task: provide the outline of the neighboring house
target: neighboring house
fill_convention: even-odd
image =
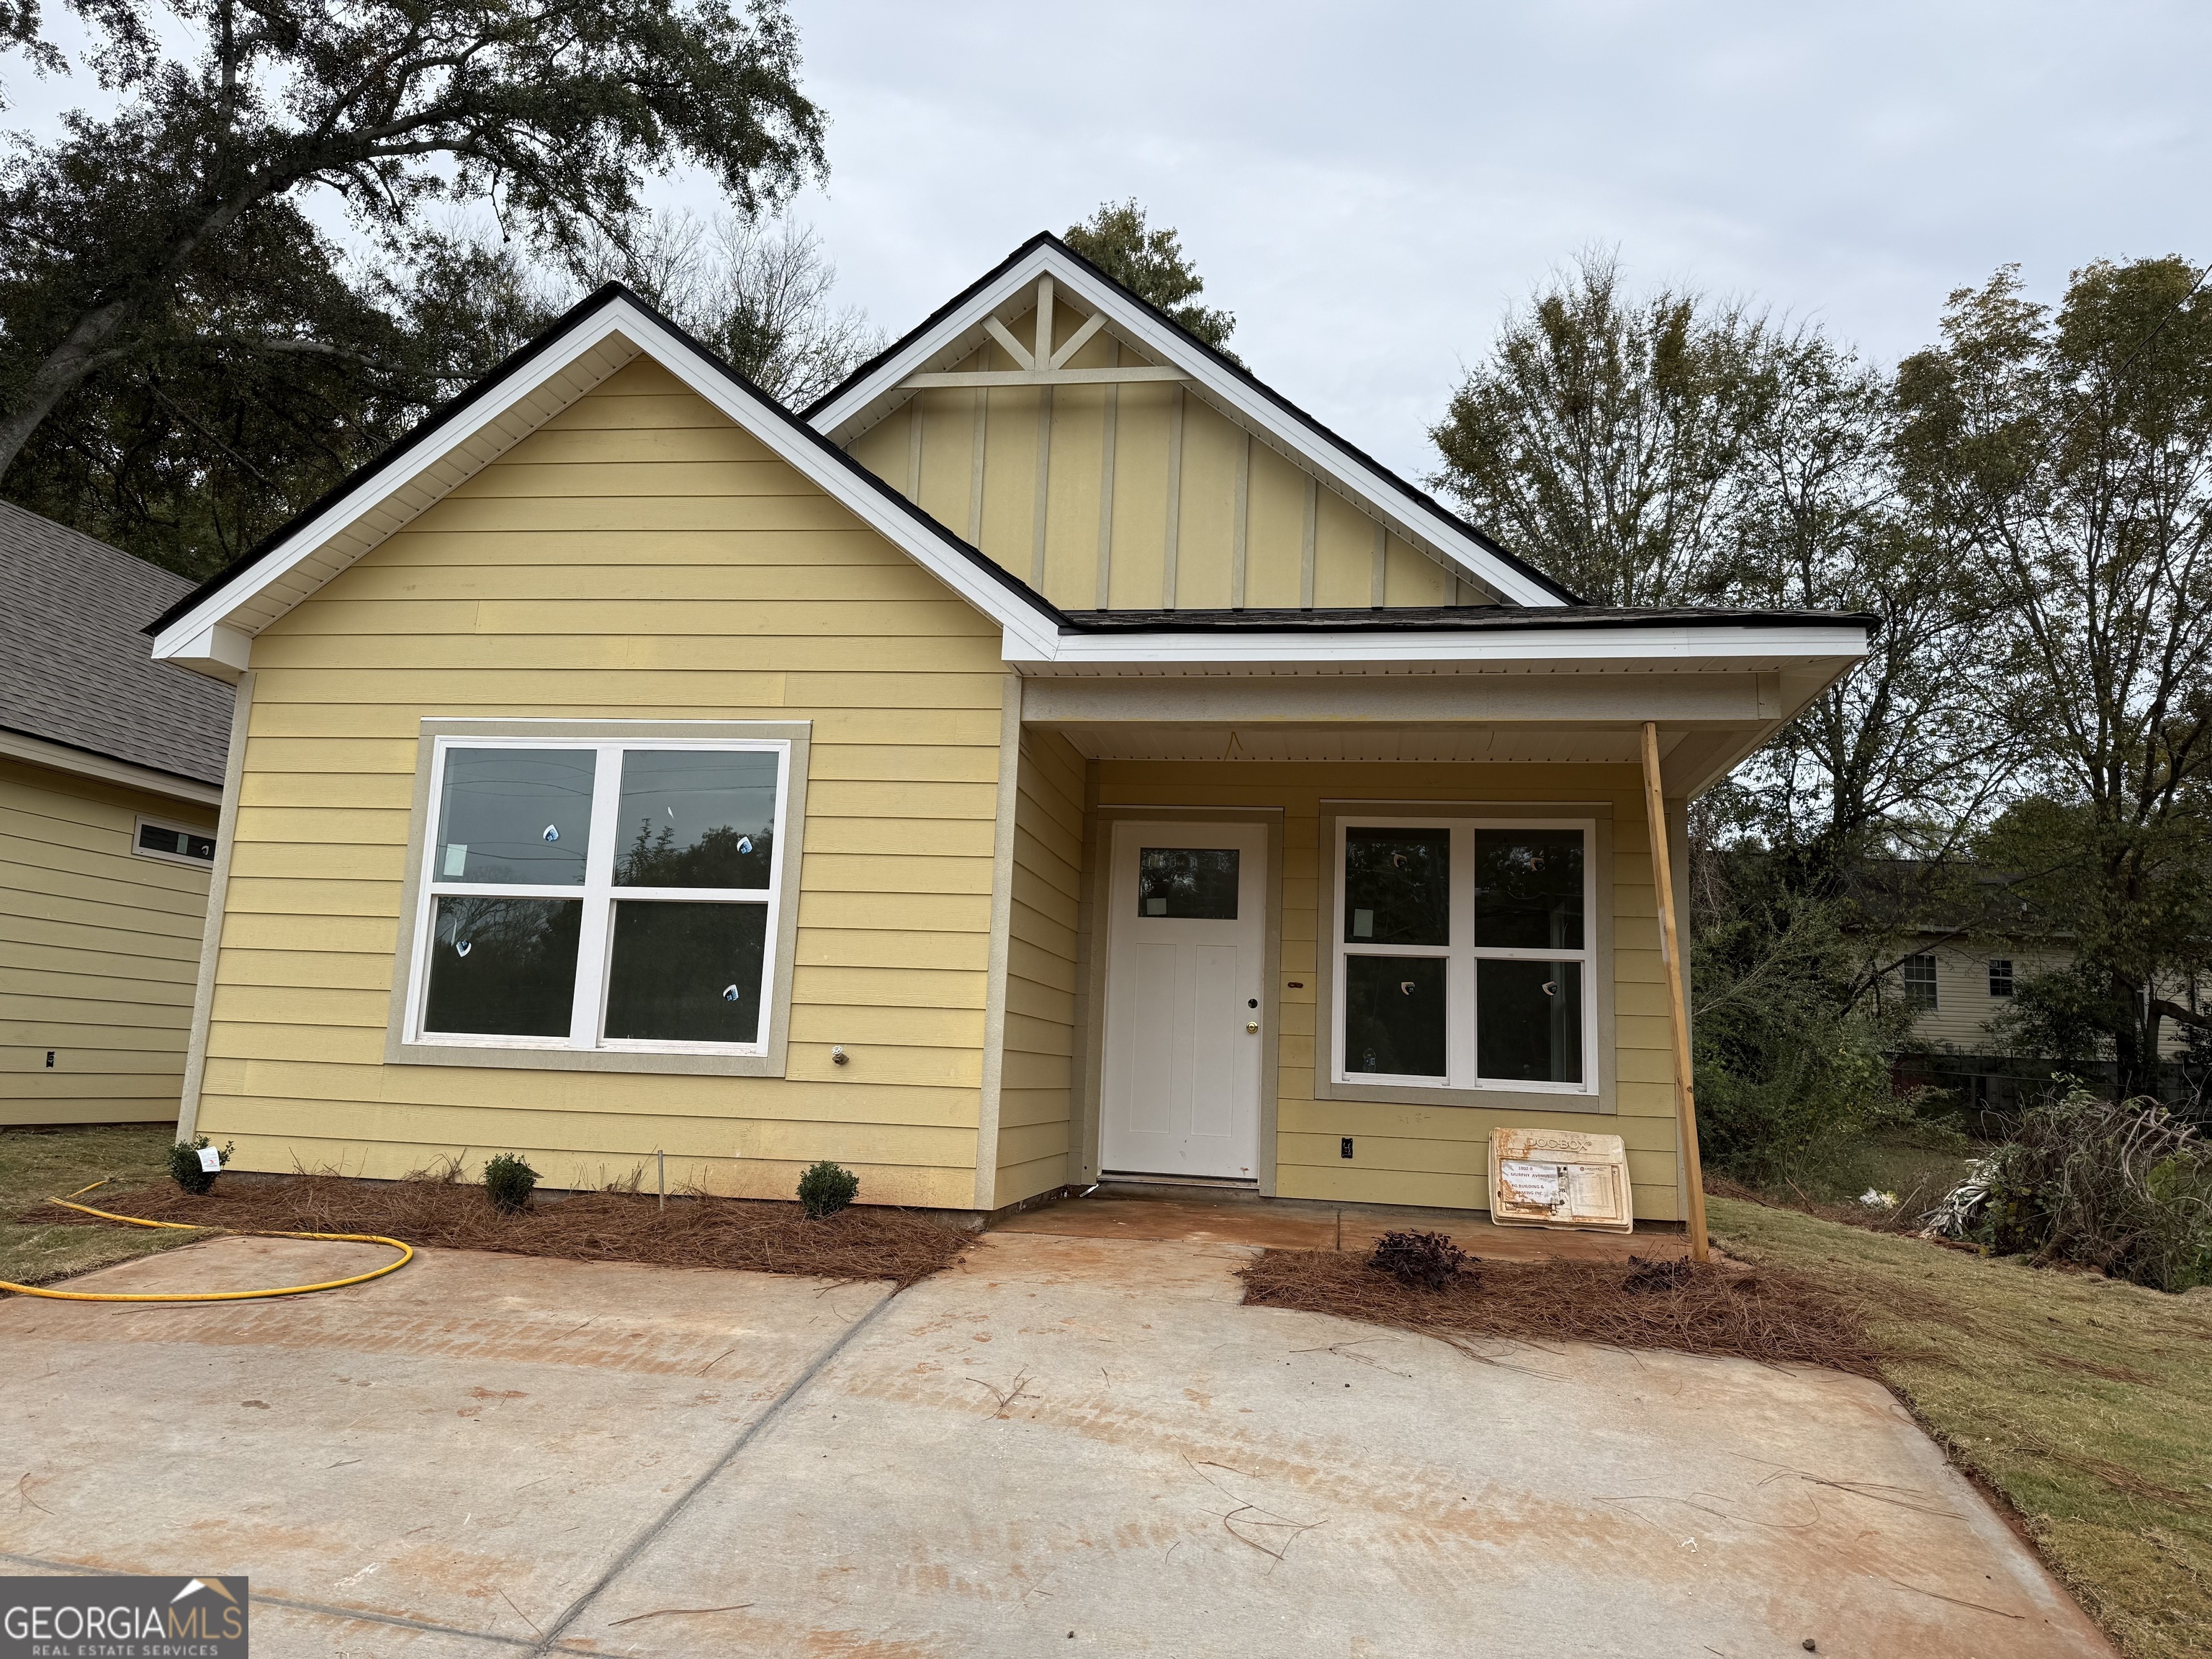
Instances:
[[[1873,619],[1832,613],[1613,611],[1585,605],[1042,235],[795,419],[621,288],[605,289],[156,625],[155,655],[237,683],[241,716],[215,874],[221,924],[186,1086],[188,1126],[238,1146],[238,1167],[398,1176],[453,1152],[521,1152],[556,1186],[622,1178],[665,1150],[672,1182],[777,1198],[817,1158],[857,1170],[863,1200],[983,1212],[1114,1175],[1225,1183],[1288,1196],[1486,1207],[1486,1136],[1498,1124],[1620,1133],[1640,1218],[1674,1219],[1684,1206],[1640,750],[1655,722],[1676,847],[1686,806],[1863,654]]]
[[[0,664],[0,1125],[173,1120],[177,1117],[197,966],[200,957],[232,700],[228,689],[148,657],[143,625],[191,588],[188,581],[52,521],[0,502],[0,567],[18,620]]]

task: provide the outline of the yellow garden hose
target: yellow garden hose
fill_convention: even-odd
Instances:
[[[413,1248],[401,1241],[383,1236],[291,1231],[246,1231],[147,1219],[112,1213],[69,1201],[107,1182],[101,1180],[52,1203],[100,1218],[141,1227],[197,1231],[246,1237],[277,1237],[383,1244],[400,1251],[398,1259],[367,1273],[325,1282],[265,1289],[190,1293],[100,1293],[49,1289],[0,1281],[0,1291],[46,1298],[108,1303],[202,1303],[294,1296],[364,1283],[397,1271],[414,1258]]]

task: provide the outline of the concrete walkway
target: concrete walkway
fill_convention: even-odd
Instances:
[[[887,1299],[881,1286],[431,1251],[391,1279],[292,1302],[171,1307],[0,1302],[3,1567],[249,1573],[261,1656],[834,1655],[865,1659],[1091,1653],[1192,1656],[1782,1656],[1813,1638],[1821,1655],[2039,1659],[2109,1652],[2076,1608],[1881,1389],[1853,1377],[1665,1355],[1498,1347],[1480,1362],[1426,1340],[1237,1302],[1244,1245],[994,1232],[960,1268]],[[223,1238],[90,1276],[84,1288],[151,1290],[271,1281],[363,1259],[355,1247]]]

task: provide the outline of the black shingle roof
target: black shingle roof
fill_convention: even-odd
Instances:
[[[0,653],[0,727],[219,787],[223,781],[234,698],[231,689],[191,672],[151,659],[143,626],[192,588],[190,581],[52,520],[0,501],[0,580],[15,597],[17,617],[11,647]]]

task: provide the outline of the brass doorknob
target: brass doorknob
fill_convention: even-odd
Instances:
[[[1259,1024],[1256,1020],[1247,1021],[1245,1028],[1248,1033],[1255,1033],[1260,1030]]]

